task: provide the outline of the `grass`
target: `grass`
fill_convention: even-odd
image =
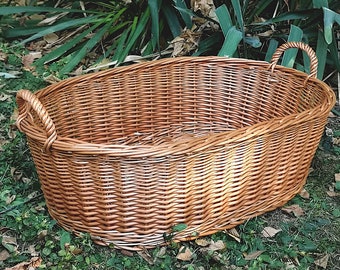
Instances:
[[[140,252],[119,251],[112,248],[99,246],[93,243],[88,234],[78,238],[64,230],[49,216],[36,173],[24,136],[15,128],[14,121],[16,112],[15,93],[20,89],[36,90],[47,85],[44,79],[51,72],[42,67],[32,71],[24,71],[21,59],[27,52],[19,47],[13,47],[2,42],[0,46],[0,53],[6,54],[7,60],[0,62],[0,72],[15,74],[17,78],[9,79],[0,79],[0,237],[0,269],[9,268],[21,263],[27,266],[39,265],[37,269],[183,269],[193,270],[214,269],[340,269],[340,255],[339,251],[340,241],[340,210],[339,197],[329,197],[329,188],[335,186],[334,173],[340,173],[340,154],[339,149],[330,144],[330,137],[325,136],[313,161],[313,170],[310,174],[305,188],[309,195],[309,199],[298,195],[286,205],[298,205],[304,211],[304,215],[297,217],[280,209],[252,219],[237,227],[238,236],[231,237],[231,232],[220,232],[205,238],[208,244],[204,246],[199,240],[182,243],[172,243],[168,246]],[[329,125],[335,135],[340,133],[339,118],[332,118]],[[263,229],[275,228],[278,232],[270,237],[264,237]],[[181,247],[185,247],[193,254],[186,256],[188,260],[178,259],[178,255],[187,251]],[[224,243],[219,247],[214,249],[212,243]],[[52,66],[56,70],[62,67]]]

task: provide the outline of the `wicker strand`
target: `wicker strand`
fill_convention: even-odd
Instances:
[[[282,44],[274,53],[270,62],[271,64],[270,68],[273,72],[275,68],[282,53],[288,49],[293,48],[297,48],[302,50],[305,51],[310,59],[310,75],[307,77],[311,77],[316,78],[317,74],[317,72],[318,62],[317,57],[314,51],[311,47],[304,43],[298,42],[288,42],[283,44]]]
[[[46,152],[50,152],[50,149],[53,143],[57,139],[57,135],[55,126],[47,111],[43,105],[40,101],[34,94],[27,90],[22,90],[17,93],[17,102],[19,109],[19,115],[17,121],[18,130],[22,130],[21,124],[23,119],[24,120],[27,116],[31,107],[35,111],[36,111],[43,125],[47,138],[45,142],[42,150]]]

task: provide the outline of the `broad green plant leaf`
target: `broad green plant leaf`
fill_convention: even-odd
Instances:
[[[151,17],[151,41],[153,49],[154,50],[156,50],[156,46],[158,51],[159,49],[159,34],[160,30],[159,23],[159,13],[161,2],[160,0],[148,0],[148,4],[150,9]]]
[[[162,11],[164,15],[171,32],[173,37],[174,38],[180,35],[181,33],[182,28],[178,18],[175,12],[175,10],[170,7],[169,6],[167,0],[162,6]]]
[[[242,32],[238,31],[234,26],[230,28],[226,36],[225,35],[225,40],[220,51],[219,50],[218,56],[232,57],[236,51],[240,42],[242,39]]]
[[[25,36],[25,37],[33,35],[37,33],[45,30],[49,28],[49,26],[43,27],[32,27],[26,26],[28,27],[20,27],[8,28],[3,30],[2,34],[4,37],[9,39],[12,38],[22,37]]]
[[[85,31],[80,34],[63,45],[55,49],[41,58],[34,62],[38,65],[42,64],[46,64],[52,61],[57,59],[66,53],[72,48],[76,46],[79,42],[98,27],[99,27],[100,23],[98,23],[89,28]]]
[[[292,12],[287,12],[279,15],[271,19],[267,20],[264,22],[257,23],[253,23],[253,25],[266,25],[271,24],[288,21],[302,19],[306,19],[312,14],[317,14],[317,12],[321,13],[320,9],[310,9],[308,10],[299,10]]]
[[[61,12],[83,13],[85,12],[91,14],[96,14],[100,13],[100,12],[92,10],[86,10],[86,11],[79,9],[66,9],[62,8],[46,7],[26,6],[17,6],[13,7],[1,7],[0,10],[0,15],[9,15],[21,13],[35,13],[33,14],[44,12],[58,12],[63,13]]]
[[[183,20],[185,24],[188,29],[191,29],[193,25],[192,20],[192,11],[189,9],[188,8],[184,0],[174,0],[175,7],[180,13]]]
[[[260,40],[257,36],[253,36],[255,37],[244,37],[245,42],[251,46],[255,48],[257,48],[261,47],[262,44]]]
[[[324,7],[328,8],[328,0],[313,0],[313,8],[320,8]]]
[[[240,2],[239,0],[232,0],[232,5],[237,19],[238,25],[239,23],[239,28],[243,35],[244,37],[244,23],[242,11],[241,7]]]
[[[123,52],[124,48],[124,44],[125,45],[128,38],[128,36],[131,30],[131,26],[128,28],[122,33],[117,41],[117,47],[116,47],[114,55],[113,60],[118,62],[122,57]],[[125,55],[124,59],[126,57]]]
[[[318,36],[316,50],[316,54],[318,61],[318,67],[317,78],[321,80],[322,80],[325,68],[327,57],[328,44],[326,43],[323,32],[322,33],[319,29],[318,34]]]
[[[334,66],[337,68],[338,72],[340,72],[340,62],[338,49],[337,44],[336,38],[334,33],[333,32],[333,36],[331,44],[328,46],[331,58],[333,61]]]
[[[253,22],[255,17],[259,17],[262,12],[272,3],[272,0],[261,0],[260,2],[256,3],[256,8],[250,13],[251,14],[244,19],[246,19],[246,23],[249,24]]]
[[[71,61],[66,64],[66,66],[61,69],[60,73],[62,74],[66,74],[72,70],[86,55],[102,38],[107,32],[108,30],[111,26],[110,24],[106,24],[89,40],[86,43],[71,59]]]
[[[59,242],[61,250],[65,250],[65,246],[66,244],[70,244],[71,242],[71,236],[69,232],[64,230],[63,229],[60,237],[60,244]]]
[[[215,47],[218,47],[215,45],[222,43],[222,37],[220,34],[216,33],[204,39],[199,42],[199,44],[198,48],[196,52],[191,55],[194,56],[198,56],[206,52],[207,52]]]
[[[187,227],[187,225],[183,223],[179,223],[181,224],[178,224],[172,227],[172,232],[180,232],[186,229]]]
[[[33,40],[40,38],[48,34],[63,30],[80,25],[83,25],[89,23],[93,23],[97,22],[98,16],[94,15],[96,16],[89,16],[84,18],[76,19],[61,23],[52,26],[47,28],[48,29],[43,30],[19,43],[21,45]]]
[[[224,4],[223,4],[215,10],[215,12],[219,21],[220,26],[224,35],[225,37],[232,26],[234,26],[231,18],[230,13],[226,5]]]
[[[325,7],[323,7],[324,15],[324,34],[327,44],[331,44],[332,40],[332,35],[333,31],[332,30],[334,21],[335,23],[336,21],[339,25],[340,23],[340,14],[337,13]]]
[[[124,61],[124,60],[132,48],[135,44],[137,40],[145,30],[145,28],[149,20],[150,16],[150,10],[148,7],[145,12],[144,12],[139,20],[138,21],[138,17],[135,17],[134,23],[131,27],[130,35],[127,39],[124,50],[122,51],[121,55],[118,55],[118,64]]]
[[[277,40],[273,39],[271,39],[269,43],[269,44],[265,58],[265,61],[270,62],[272,58],[273,55],[278,47],[278,43],[279,44]]]
[[[290,49],[284,52],[284,53],[281,65],[291,68],[294,66],[294,65],[298,50],[298,49],[293,48],[295,49]],[[290,32],[290,33],[288,37],[288,42],[293,41],[294,41],[298,42],[302,40],[303,35],[303,31],[298,27],[294,25],[291,25]]]

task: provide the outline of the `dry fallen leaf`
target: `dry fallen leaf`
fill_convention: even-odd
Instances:
[[[47,236],[48,232],[47,230],[43,230],[39,232],[37,237],[39,241],[40,240],[43,239]]]
[[[340,196],[340,193],[336,192],[335,191],[335,184],[333,184],[329,186],[329,190],[325,192],[327,193],[327,195],[331,197],[335,197]]]
[[[323,257],[319,259],[314,261],[314,264],[323,268],[324,269],[328,268],[327,267],[328,261],[329,259],[329,255],[328,254]]]
[[[293,213],[295,217],[299,217],[304,215],[304,211],[303,210],[299,205],[296,204],[294,205],[287,206],[282,208],[282,212],[283,211],[287,213]]]
[[[1,242],[3,246],[7,248],[7,249],[11,251],[13,250],[13,251],[17,250],[18,247],[16,238],[14,237],[9,236],[5,235],[3,235],[2,238],[2,242]]]
[[[26,70],[31,71],[35,68],[32,65],[35,59],[43,57],[41,52],[32,52],[22,57],[22,63],[24,67],[22,67]]]
[[[210,240],[209,242],[208,240],[203,238],[198,238],[200,239],[196,239],[195,242],[198,246],[205,247],[209,245],[210,244]]]
[[[148,251],[147,249],[143,248],[143,250],[139,251],[137,251],[138,255],[142,257],[148,264],[149,262],[149,265],[153,265],[154,263],[154,261],[152,257]]]
[[[45,34],[44,39],[47,43],[52,44],[58,41],[59,37],[58,35],[54,33],[51,33],[46,35]]]
[[[339,193],[332,191],[328,191],[326,192],[329,197],[336,197],[340,196],[340,193]]]
[[[310,197],[310,194],[306,191],[307,190],[303,188],[300,192],[299,194],[302,198],[307,199],[311,198]]]
[[[133,252],[126,250],[122,249],[121,252],[123,255],[131,257],[134,256]]]
[[[8,55],[6,53],[2,52],[0,52],[0,61],[5,62],[7,61],[8,57]]]
[[[261,251],[256,251],[249,254],[244,254],[244,259],[247,260],[253,260],[257,258],[259,256],[265,251],[261,250],[263,251],[259,250]]]
[[[333,176],[335,176],[335,181],[338,182],[340,181],[340,173],[337,173]]]
[[[207,249],[211,250],[212,251],[216,251],[225,249],[226,247],[225,243],[221,240],[219,240],[215,242],[212,239],[211,242]]]
[[[184,246],[182,246],[179,250],[179,252],[177,256],[175,257],[178,259],[184,261],[190,261],[192,258],[193,253],[192,253],[190,249]]]
[[[265,227],[262,232],[262,235],[267,238],[272,237],[274,237],[277,233],[282,231],[281,229],[277,229],[270,227]]]
[[[11,98],[11,96],[4,93],[1,93],[0,96],[0,101],[4,101],[12,99]]]
[[[14,266],[9,268],[5,268],[5,270],[34,270],[41,265],[42,259],[39,257],[34,257],[28,262],[23,262],[18,264]]]
[[[3,261],[4,261],[10,257],[10,255],[8,251],[6,250],[2,250],[0,253],[0,262]]]
[[[214,2],[213,0],[191,0],[191,6],[194,11],[200,10],[203,16],[209,16],[211,12],[215,9]]]
[[[29,254],[33,257],[38,257],[39,255],[39,251],[38,253],[35,249],[35,246],[34,245],[30,245],[27,250]]]
[[[239,243],[241,242],[241,239],[239,234],[236,229],[237,228],[231,228],[233,229],[226,230],[225,233],[226,233],[235,240]]]
[[[155,259],[160,258],[162,258],[166,253],[167,248],[165,247],[161,247],[157,253],[156,252]]]

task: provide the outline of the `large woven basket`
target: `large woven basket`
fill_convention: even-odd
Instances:
[[[188,57],[165,59],[126,66],[64,80],[39,91],[34,94],[26,90],[19,91],[17,95],[19,114],[17,125],[26,134],[50,214],[64,228],[76,233],[87,232],[99,244],[112,244],[118,248],[136,250],[164,244],[164,234],[170,234],[175,224],[187,224],[186,229],[173,235],[173,241],[188,240],[233,227],[251,218],[281,206],[299,192],[305,183],[310,165],[326,123],[328,114],[335,102],[334,93],[328,86],[316,78],[317,61],[313,49],[301,43],[286,43],[275,52],[271,63],[241,59],[217,57]],[[311,59],[311,75],[276,64],[284,50],[295,47],[304,50]]]

